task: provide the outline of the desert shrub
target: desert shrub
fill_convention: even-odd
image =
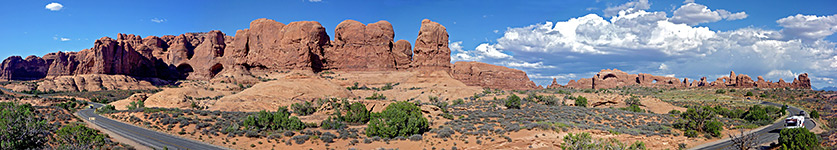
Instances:
[[[452,105],[459,105],[464,103],[464,100],[462,99],[457,99],[453,101]]]
[[[721,135],[720,131],[723,130],[723,123],[719,121],[709,121],[704,127],[704,131],[710,134],[711,136],[716,137],[720,137]]]
[[[686,112],[682,113],[681,116],[682,120],[680,120],[672,125],[676,128],[684,130],[689,137],[697,137],[697,131],[704,132],[716,137],[720,136],[720,132],[723,128],[722,129],[723,124],[721,122],[712,120],[715,115],[713,108],[706,106],[694,108],[688,108]],[[694,134],[690,133],[692,131],[696,131]]]
[[[303,103],[296,103],[291,105],[291,109],[293,109],[294,113],[304,116],[312,114],[315,112],[316,112],[316,108],[313,107],[311,102],[307,102],[307,101]]]
[[[62,127],[56,131],[56,136],[59,141],[59,149],[91,149],[99,146],[103,146],[108,143],[106,135],[94,129],[86,127],[84,124],[78,123],[73,123]]]
[[[320,125],[320,128],[325,129],[339,129],[346,128],[346,124],[336,119],[332,119],[332,117],[328,117],[327,119],[322,121]]]
[[[590,150],[595,149],[595,145],[592,141],[592,137],[589,133],[585,133],[573,134],[571,133],[563,137],[564,144],[561,147],[562,149],[567,150]]]
[[[777,107],[773,106],[768,106],[762,107],[758,105],[753,105],[753,106],[749,108],[750,109],[744,113],[742,119],[761,125],[766,125],[771,123],[773,119],[773,117],[777,117],[781,115],[780,110],[781,112],[781,109]]]
[[[35,117],[34,108],[29,104],[25,104],[19,105],[12,102],[0,102],[0,149],[38,149],[45,145],[48,136],[51,134],[46,120],[40,117]]]
[[[337,119],[338,119],[345,122],[352,123],[361,124],[366,123],[369,121],[370,113],[369,111],[364,104],[357,102],[355,102],[345,108],[345,115],[341,115],[343,114],[339,112],[337,112]]]
[[[676,114],[674,115],[679,114],[682,113],[678,110],[672,110],[667,113],[672,114]]]
[[[268,112],[263,110],[253,115],[247,116],[242,123],[242,126],[249,129],[266,129],[277,130],[281,129],[286,130],[300,130],[306,127],[304,123],[294,116],[290,117],[290,112],[285,107],[281,107],[275,112]]]
[[[450,136],[454,134],[454,131],[452,129],[448,128],[441,128],[443,129],[436,130],[437,135],[435,136],[438,138],[447,138],[452,137]]]
[[[820,116],[820,115],[817,110],[812,110],[809,115],[810,115],[811,118],[819,118]]]
[[[630,106],[623,108],[620,109],[633,112],[645,113],[646,111],[643,109],[642,109],[637,105],[630,105]]]
[[[324,142],[327,143],[331,143],[335,142],[332,140],[338,137],[337,136],[329,132],[324,132],[326,133],[322,133],[319,138],[320,139]]]
[[[145,107],[144,105],[144,101],[141,100],[137,101],[129,102],[131,103],[127,106],[125,107],[129,110],[134,110],[139,108],[143,108]]]
[[[696,137],[698,136],[698,132],[694,130],[686,130],[684,133],[685,136],[690,137]]]
[[[754,96],[754,94],[750,91],[749,91],[744,95],[747,96]]]
[[[385,110],[379,113],[372,113],[371,118],[367,126],[366,133],[367,136],[379,136],[389,138],[400,136],[407,136],[415,134],[421,134],[429,129],[429,124],[426,118],[422,116],[420,108],[413,103],[402,101],[391,104],[385,108]]]
[[[723,94],[727,92],[723,89],[719,89],[714,92],[717,94]]]
[[[418,134],[413,134],[415,135],[412,135],[408,138],[412,141],[421,141],[423,139],[422,135]]]
[[[116,112],[115,106],[111,105],[106,105],[102,107],[97,109],[96,112],[103,114],[107,114]]]
[[[521,105],[520,99],[517,95],[513,94],[509,95],[511,96],[508,96],[505,102],[505,105],[507,108],[520,109],[520,105]]]
[[[364,99],[371,100],[385,100],[386,98],[387,97],[382,94],[374,93],[373,94],[373,95],[369,97],[367,97]]]
[[[817,135],[805,128],[790,128],[788,129],[782,129],[780,132],[780,136],[778,140],[782,150],[794,150],[813,149],[817,149],[819,146],[819,140]]]
[[[295,141],[296,144],[303,144],[311,137],[307,135],[298,135],[293,137],[292,136],[291,140]]]
[[[575,105],[578,106],[583,107],[587,107],[588,102],[586,98],[582,96],[577,96],[579,97],[575,98]]]

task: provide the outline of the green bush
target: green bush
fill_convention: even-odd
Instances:
[[[315,111],[316,113],[316,108],[313,107],[311,102],[307,102],[307,101],[303,103],[295,103],[291,105],[291,107],[296,114],[303,116],[309,115],[314,113]]]
[[[346,128],[346,124],[336,119],[331,118],[333,117],[328,117],[327,119],[322,121],[320,125],[320,128],[325,129],[339,129]]]
[[[372,113],[372,117],[367,126],[366,133],[367,136],[378,136],[386,138],[391,138],[399,136],[403,136],[406,137],[415,134],[421,134],[429,130],[429,123],[427,119],[422,116],[420,108],[413,103],[402,101],[400,102],[392,103],[379,113]]]
[[[247,116],[242,123],[242,127],[243,126],[248,129],[275,130],[280,130],[278,129],[287,130],[302,130],[307,126],[302,121],[295,116],[290,116],[291,114],[286,107],[281,107],[275,112],[270,112],[262,110],[256,114]]]
[[[745,112],[742,119],[744,119],[753,123],[761,125],[766,125],[771,123],[775,117],[777,117],[781,116],[782,112],[780,108],[773,106],[768,106],[762,107],[758,105],[753,105],[749,110]]]
[[[578,96],[575,100],[575,105],[578,106],[583,107],[587,107],[588,102],[586,98],[582,96]]]
[[[685,136],[690,137],[696,137],[698,136],[698,132],[694,130],[686,130],[684,133]]]
[[[744,95],[747,96],[754,96],[754,94],[750,91],[749,91]]]
[[[459,105],[464,103],[464,100],[462,99],[457,99],[453,101],[452,105]]]
[[[721,136],[721,132],[719,132],[723,130],[723,123],[719,121],[709,121],[704,127],[704,131],[708,133],[712,136],[715,137],[719,137]]]
[[[621,108],[621,110],[624,110],[634,112],[644,113],[647,112],[643,109],[642,109],[637,105],[630,105],[629,107]]]
[[[809,131],[805,128],[791,128],[787,129],[783,129],[780,131],[779,144],[782,150],[800,150],[815,149],[819,148],[819,140],[817,135]]]
[[[712,107],[706,106],[701,106],[703,107],[689,108],[688,107],[687,111],[682,113],[681,116],[682,120],[678,120],[673,126],[676,128],[684,130],[686,135],[690,137],[696,137],[698,132],[705,132],[711,134],[716,134],[716,130],[719,137],[723,125],[716,121],[711,120],[716,116]],[[693,134],[689,132],[696,132]],[[710,128],[712,130],[706,130]]]
[[[386,100],[386,96],[382,95],[384,94],[373,93],[373,95],[369,97],[364,98],[366,99],[371,100]]]
[[[56,133],[57,138],[60,142],[59,149],[93,149],[94,147],[103,146],[107,143],[106,139],[108,139],[106,135],[94,129],[86,127],[83,123],[73,123],[64,126],[57,130]]]
[[[101,107],[96,110],[96,112],[103,114],[107,114],[116,112],[115,106],[111,105],[106,105],[102,107]]]
[[[506,107],[512,109],[520,109],[521,101],[520,103],[521,99],[517,96],[518,95],[512,94],[511,95],[507,97],[505,104]]]
[[[672,110],[667,113],[672,114],[676,114],[674,115],[679,114],[680,114],[682,113],[678,110]]]
[[[647,149],[645,143],[640,141],[635,142],[630,145],[628,145],[617,140],[612,138],[610,139],[593,139],[590,133],[583,133],[573,134],[571,133],[563,137],[564,144],[560,146],[563,150],[591,150],[608,149],[631,150],[643,150]]]
[[[12,102],[0,102],[0,149],[38,149],[42,148],[50,135],[49,127],[47,126],[47,122],[44,118],[36,117],[33,112],[34,108],[29,104],[25,104],[19,105]]]
[[[144,105],[144,101],[140,100],[138,101],[134,101],[129,103],[131,104],[125,107],[129,110],[132,110],[140,108],[144,108],[145,107]]]
[[[820,116],[820,115],[817,110],[812,110],[809,115],[810,115],[811,118],[819,118]]]
[[[620,108],[623,110],[635,112],[643,113],[647,112],[639,107],[641,105],[642,105],[638,97],[634,96],[631,97],[625,100],[625,103],[630,106],[624,108]]]
[[[719,89],[714,92],[717,94],[723,94],[727,92],[723,89]]]
[[[345,122],[359,124],[363,124],[367,123],[370,119],[370,112],[363,103],[355,102],[350,105],[346,106],[345,104],[343,105],[347,107],[344,107],[345,115],[343,115],[338,111],[336,116],[340,120]]]

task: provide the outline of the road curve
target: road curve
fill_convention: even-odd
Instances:
[[[177,149],[208,150],[216,150],[227,149],[193,140],[186,139],[168,134],[150,130],[110,119],[99,115],[94,112],[95,109],[87,108],[82,110],[78,111],[78,115],[83,119],[92,123],[104,129],[112,132],[131,140],[154,149]],[[104,106],[103,104],[95,103],[90,103],[94,108],[98,108]]]
[[[771,142],[779,138],[779,132],[784,126],[784,121],[778,122],[756,130],[748,134],[757,134],[757,143],[761,144]],[[704,144],[690,149],[697,150],[731,150],[736,149],[732,146],[733,144],[728,137],[719,142],[715,142]],[[817,125],[811,119],[806,118],[805,122],[804,124],[806,128],[810,130],[814,128]],[[787,110],[791,114],[796,114],[802,110],[793,106],[789,106]],[[781,107],[783,104],[779,104],[770,102],[762,102],[761,104],[774,106]]]

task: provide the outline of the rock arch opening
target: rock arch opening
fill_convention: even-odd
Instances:
[[[210,78],[213,78],[224,69],[223,65],[219,63],[217,63],[211,67],[210,70]]]
[[[612,74],[608,74],[604,76],[603,79],[604,80],[610,79],[611,78],[618,79],[616,75]]]
[[[176,69],[181,76],[180,78],[186,79],[184,78],[186,78],[194,71],[191,65],[187,64],[181,64],[176,67]]]

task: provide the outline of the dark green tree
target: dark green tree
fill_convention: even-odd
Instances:
[[[817,137],[817,135],[805,128],[791,128],[787,129],[782,129],[780,132],[779,143],[782,147],[780,148],[783,150],[804,150],[815,149],[819,148],[819,140]]]
[[[429,123],[427,119],[423,117],[420,108],[413,103],[402,101],[391,104],[385,108],[385,110],[379,113],[372,113],[372,117],[367,126],[366,132],[367,136],[378,136],[386,138],[390,138],[400,136],[406,137],[415,134],[421,134],[429,130]]]
[[[46,120],[35,116],[33,112],[34,108],[28,104],[19,105],[12,102],[0,102],[0,149],[38,149],[43,147],[47,141],[47,137],[51,134]]]
[[[520,103],[521,99],[517,96],[518,95],[512,94],[511,95],[507,97],[505,104],[506,107],[512,109],[510,108],[516,109],[520,109],[521,101]]]

